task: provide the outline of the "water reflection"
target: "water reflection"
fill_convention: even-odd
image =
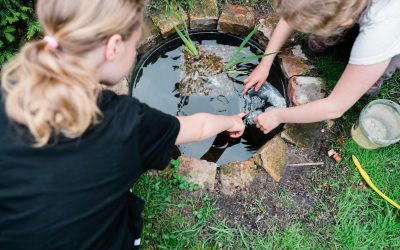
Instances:
[[[243,89],[243,81],[250,71],[257,65],[257,61],[250,62],[243,64],[238,68],[242,73],[232,74],[221,73],[212,77],[199,75],[198,78],[208,84],[211,90],[211,95],[205,95],[195,89],[187,96],[183,96],[179,88],[183,76],[182,69],[185,62],[181,52],[180,42],[177,38],[166,42],[160,47],[150,52],[140,59],[134,73],[132,81],[133,85],[132,95],[141,101],[164,112],[174,115],[189,115],[200,112],[229,115],[238,113],[244,109],[240,94]],[[253,125],[249,125],[241,138],[234,139],[229,137],[227,133],[222,133],[215,137],[201,142],[191,143],[178,146],[175,152],[176,156],[180,154],[208,160],[222,164],[237,160],[243,160],[252,156],[254,152],[276,133],[279,128],[266,135],[262,133]],[[194,40],[210,49],[220,48],[225,60],[231,56],[225,51],[232,51],[233,46],[238,46],[242,40],[236,37],[224,34],[206,33],[192,34]],[[285,88],[282,74],[275,65],[272,69],[268,80],[283,94]],[[253,46],[248,46],[243,49],[250,54],[254,54],[258,49]],[[271,104],[264,103],[265,108]]]

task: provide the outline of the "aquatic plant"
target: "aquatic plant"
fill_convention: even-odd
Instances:
[[[172,6],[170,6],[170,10],[172,14],[176,17],[181,25],[183,25],[183,33],[176,25],[172,25],[180,38],[183,42],[185,46],[185,49],[191,56],[196,57],[200,54],[194,43],[191,39],[189,33],[187,25],[185,19],[182,14],[183,10],[181,6],[178,3],[177,6],[178,10],[177,10]]]
[[[236,56],[240,53],[244,53],[243,48],[249,41],[254,34],[258,29],[259,25],[256,25],[253,30],[249,33],[236,50],[224,68],[227,73],[236,73],[240,72],[241,73],[240,71],[230,70],[231,69],[236,65],[256,59],[263,58],[263,57],[278,53],[278,52],[269,53],[260,55],[256,55],[239,58]]]

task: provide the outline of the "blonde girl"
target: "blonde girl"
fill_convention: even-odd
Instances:
[[[37,15],[43,25],[46,35],[43,40],[31,42],[25,45],[17,56],[3,68],[1,81],[0,112],[0,249],[131,249],[140,246],[141,221],[140,214],[143,208],[143,201],[128,192],[143,172],[149,169],[163,169],[168,163],[173,145],[205,139],[226,130],[234,137],[240,136],[244,129],[242,118],[244,114],[229,116],[219,116],[203,113],[185,117],[173,117],[152,108],[128,96],[118,96],[108,91],[100,91],[99,82],[109,85],[117,83],[128,71],[134,63],[138,41],[141,36],[142,13],[144,6],[142,0],[38,0],[37,5]]]
[[[326,98],[296,107],[270,110],[258,116],[256,120],[257,127],[266,133],[281,123],[309,123],[340,117],[363,96],[372,96],[378,92],[383,82],[389,78],[400,66],[400,1],[394,0],[275,0],[274,4],[278,13],[281,17],[266,49],[266,53],[279,51],[293,30],[314,34],[309,41],[310,48],[317,52],[321,52],[339,39],[321,38],[325,37],[339,36],[347,29],[357,22],[361,28],[353,46],[348,64],[330,95]],[[265,57],[245,81],[244,93],[253,86],[258,90],[268,76],[274,57]]]

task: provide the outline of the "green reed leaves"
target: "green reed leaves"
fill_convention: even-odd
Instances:
[[[178,20],[181,25],[183,25],[183,32],[175,25],[174,24],[174,28],[180,38],[183,42],[185,46],[185,50],[191,55],[196,58],[199,54],[199,53],[195,45],[191,39],[189,33],[187,25],[184,17],[182,13],[183,13],[183,9],[178,5],[178,9],[176,10],[172,5],[170,9],[172,13]]]
[[[237,58],[237,55],[244,52],[243,48],[249,41],[256,31],[258,30],[259,26],[260,25],[256,25],[254,28],[246,37],[242,42],[238,48],[237,48],[228,62],[225,66],[225,71],[229,71],[231,68],[238,64],[245,62],[252,61],[252,60],[262,58],[270,55],[278,53],[276,52],[266,54],[250,56],[239,58]]]

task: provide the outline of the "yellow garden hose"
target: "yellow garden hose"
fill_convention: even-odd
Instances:
[[[357,158],[353,155],[352,156],[353,161],[361,175],[369,186],[377,193],[383,198],[387,201],[392,205],[398,209],[400,209],[400,205],[399,205],[384,194],[374,185],[368,175],[363,169],[361,166],[361,165]]]

